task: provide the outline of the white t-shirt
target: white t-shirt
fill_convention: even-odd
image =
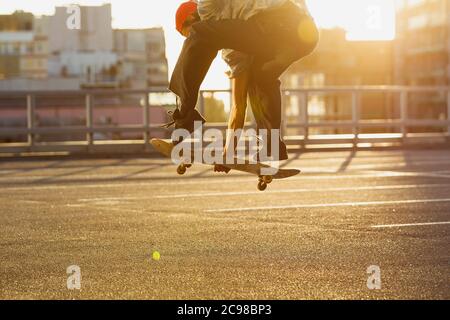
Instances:
[[[292,1],[307,12],[307,8],[305,4],[305,0],[198,0],[198,12],[201,20],[213,20],[238,19],[247,20],[261,11],[278,7],[284,4],[288,1]],[[222,56],[225,62],[229,65],[230,69],[228,75],[232,78],[238,74],[248,69],[251,63],[252,59],[249,55],[229,49],[224,49],[222,52]]]
[[[287,2],[289,0],[198,0],[198,11],[202,20],[206,20],[239,19],[246,20],[263,10],[280,6]]]

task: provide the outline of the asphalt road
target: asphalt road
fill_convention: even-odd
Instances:
[[[178,177],[167,159],[109,159],[0,161],[0,299],[89,299],[93,298],[140,299],[450,299],[450,150],[324,152],[293,155],[286,167],[303,169],[303,175],[280,181],[274,181],[264,193],[257,191],[255,177],[236,172],[227,176],[214,174],[208,166],[193,166],[184,177]],[[67,267],[77,264],[81,271],[81,290],[67,290]],[[381,289],[370,290],[367,285],[369,266],[380,267]],[[153,252],[159,252],[160,259],[153,259]]]

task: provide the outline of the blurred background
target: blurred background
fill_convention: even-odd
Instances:
[[[175,97],[165,91],[184,39],[174,29],[174,17],[177,6],[183,1],[119,0],[102,1],[90,0],[78,1],[75,5],[80,15],[80,28],[70,29],[67,25],[74,12],[66,1],[54,0],[41,1],[18,0],[0,4],[0,143],[15,148],[57,142],[87,142],[124,140],[146,142],[152,137],[168,137],[168,133],[158,126],[167,120],[166,111],[175,107]],[[447,133],[450,128],[448,121],[448,84],[450,72],[450,0],[311,0],[306,2],[321,31],[321,41],[314,53],[291,67],[283,76],[284,100],[284,136],[299,140],[321,135],[346,135],[393,134],[393,138],[404,138],[419,133]],[[205,82],[198,106],[212,125],[223,128],[230,109],[230,83],[225,74],[227,68],[219,54]]]

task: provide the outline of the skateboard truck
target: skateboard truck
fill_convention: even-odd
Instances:
[[[260,177],[259,175],[259,181],[257,187],[259,191],[264,191],[266,190],[268,185],[273,182],[273,178],[272,176],[264,175],[266,176],[261,175]],[[188,169],[193,165],[191,164],[185,164],[181,163],[177,168],[177,173],[180,175],[184,175]]]
[[[267,188],[268,184],[269,184],[273,181],[273,177],[271,176],[259,176],[258,190],[261,191],[265,191]]]
[[[191,167],[193,165],[189,164],[182,164],[184,163],[180,164],[177,168],[177,173],[180,175],[184,175],[186,173],[187,169]]]

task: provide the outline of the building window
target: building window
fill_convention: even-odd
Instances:
[[[413,30],[422,28],[426,27],[428,22],[428,18],[426,14],[421,14],[423,15],[413,16],[408,19],[408,29]]]
[[[417,6],[425,3],[425,0],[408,0],[408,6],[413,7],[413,6]]]

